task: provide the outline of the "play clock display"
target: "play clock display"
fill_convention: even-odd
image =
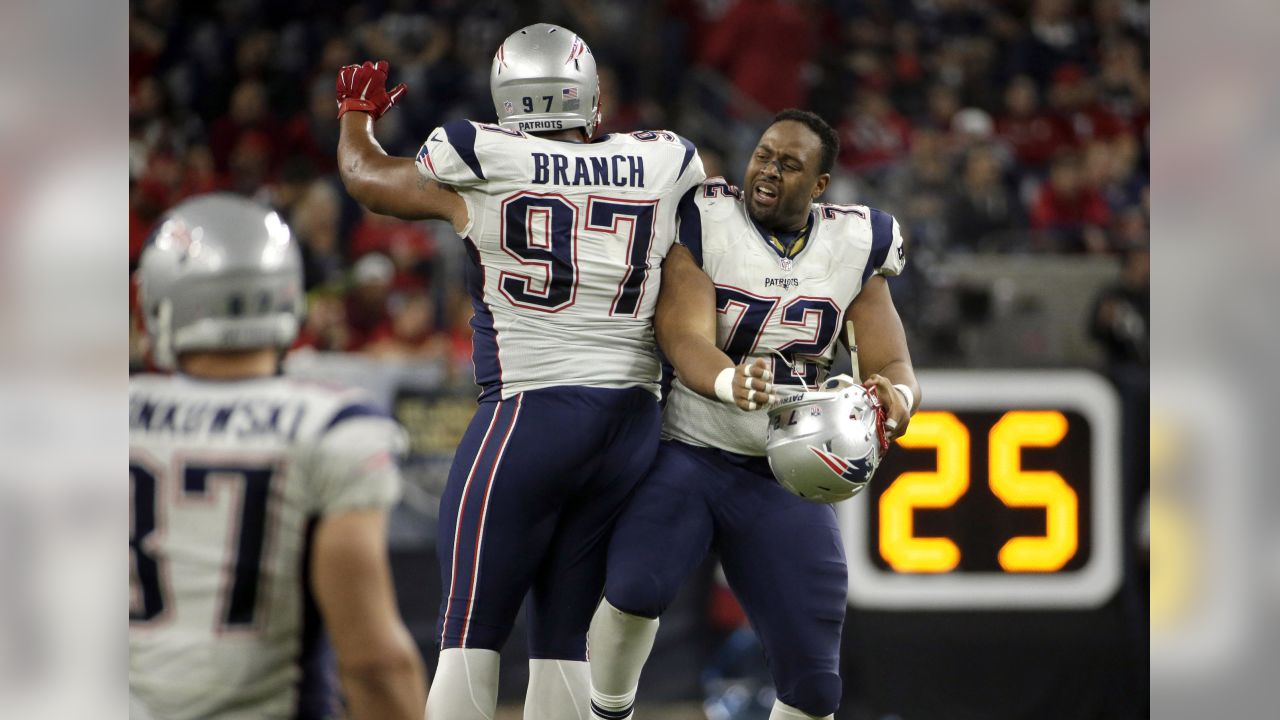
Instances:
[[[925,401],[904,436],[896,441],[863,494],[838,506],[849,565],[851,602],[862,607],[910,608],[1092,607],[1105,601],[1114,591],[1119,578],[1119,501],[1120,495],[1119,410],[1113,389],[1098,375],[1074,371],[976,371],[919,373]]]

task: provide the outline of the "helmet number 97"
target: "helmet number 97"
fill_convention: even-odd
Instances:
[[[524,112],[530,113],[534,111],[534,98],[525,95],[522,99]],[[550,112],[553,96],[549,95],[541,97],[541,100],[545,102],[544,112]]]

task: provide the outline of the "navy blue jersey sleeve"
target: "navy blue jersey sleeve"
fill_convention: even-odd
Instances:
[[[419,172],[431,179],[447,185],[464,187],[478,184],[486,180],[485,171],[477,152],[477,132],[475,124],[466,120],[456,120],[448,122],[432,131],[417,153],[416,161]]]
[[[899,224],[891,214],[872,208],[870,208],[870,220],[872,235],[872,245],[862,277],[863,284],[873,275],[897,276],[905,265],[905,253]]]
[[[676,188],[678,192],[683,193],[689,188],[695,188],[706,180],[705,170],[700,156],[693,142],[679,135],[674,135],[683,148],[683,154],[676,182]]]
[[[700,268],[703,264],[702,239],[702,222],[701,213],[696,203],[696,199],[700,193],[701,186],[697,185],[689,189],[682,197],[677,208],[677,242],[687,248],[693,256]]]
[[[323,432],[327,432],[345,421],[354,419],[371,417],[378,418],[390,419],[389,414],[384,410],[372,404],[358,402],[345,405],[327,422]]]

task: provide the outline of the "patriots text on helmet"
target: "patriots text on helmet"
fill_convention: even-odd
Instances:
[[[564,122],[560,120],[532,120],[528,121],[522,120],[517,122],[518,129],[522,131],[531,131],[556,130],[564,128]]]
[[[643,158],[635,155],[619,155],[571,158],[559,153],[531,153],[533,164],[533,175],[530,182],[539,185],[580,186],[589,185],[645,188]]]

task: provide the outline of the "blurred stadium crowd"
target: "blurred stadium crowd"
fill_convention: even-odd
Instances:
[[[1149,113],[1148,4],[1139,0],[685,0],[645,3],[622,0],[390,0],[352,4],[331,0],[226,0],[196,3],[138,0],[130,2],[130,256],[133,263],[163,210],[194,193],[223,189],[254,197],[280,210],[299,235],[305,254],[310,313],[299,346],[437,363],[455,377],[470,378],[470,304],[462,287],[461,246],[445,223],[404,223],[364,212],[343,191],[335,173],[334,75],[339,66],[372,57],[390,60],[393,82],[408,82],[409,94],[378,126],[379,139],[392,154],[412,155],[429,129],[450,118],[493,119],[487,76],[494,47],[513,29],[535,21],[558,22],[582,34],[600,62],[605,132],[668,127],[697,141],[710,174],[737,178],[759,131],[776,110],[793,106],[812,108],[839,129],[843,146],[827,202],[872,204],[894,213],[903,224],[913,262],[895,287],[919,362],[966,363],[939,329],[952,314],[931,312],[922,299],[933,269],[958,254],[1109,255],[1126,270],[1099,298],[1091,319],[1081,316],[1112,362],[1146,362]],[[141,335],[135,328],[132,361],[141,359]],[[1141,319],[1140,343],[1130,336]]]

